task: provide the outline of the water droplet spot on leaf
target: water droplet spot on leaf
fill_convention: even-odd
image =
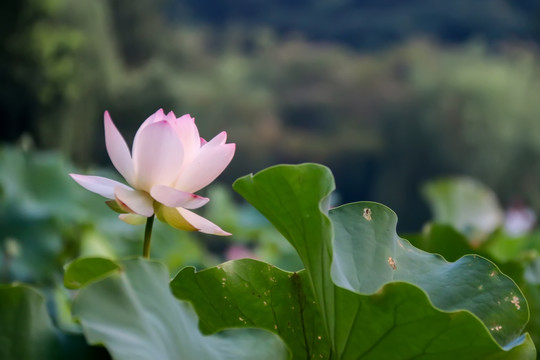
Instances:
[[[391,257],[388,257],[388,263],[390,267],[394,270],[396,270],[397,269],[395,260]]]
[[[371,221],[372,219],[372,210],[369,208],[364,208],[363,212],[363,216],[367,221]]]

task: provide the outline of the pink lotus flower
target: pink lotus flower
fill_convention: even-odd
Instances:
[[[118,217],[129,224],[141,223],[155,214],[158,218],[176,228],[218,235],[230,235],[215,224],[189,210],[198,208],[206,204],[210,199],[193,194],[217,178],[229,164],[235,152],[235,144],[226,144],[226,132],[222,132],[208,142],[200,138],[194,119],[187,114],[177,118],[173,112],[166,114],[160,109],[143,122],[135,136],[131,153],[124,139],[112,121],[107,110],[104,115],[105,136],[107,152],[113,164],[130,186],[104,177],[70,174],[75,181],[88,190],[112,200],[107,202],[112,208],[122,213]]]

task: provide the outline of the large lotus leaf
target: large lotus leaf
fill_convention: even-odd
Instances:
[[[336,292],[337,303],[348,309],[338,313],[338,338],[343,339],[338,356],[331,358],[346,359],[378,359],[390,357],[401,359],[417,358],[424,359],[454,359],[460,357],[467,359],[528,359],[535,354],[527,337],[528,344],[511,348],[523,339],[507,347],[512,350],[507,353],[496,347],[482,325],[469,313],[464,311],[456,312],[451,316],[434,308],[421,290],[411,285],[395,282],[386,285],[374,296],[361,296],[337,287]],[[185,268],[171,283],[174,294],[180,298],[192,301],[200,317],[200,326],[204,333],[212,333],[228,327],[260,327],[274,332],[283,338],[291,350],[292,359],[329,358],[332,351],[330,342],[323,332],[318,308],[315,304],[304,272],[288,273],[264,263],[248,259],[241,259],[195,273],[192,268]]]
[[[529,318],[528,305],[520,290],[510,278],[501,273],[494,264],[477,255],[467,255],[452,263],[446,262],[441,256],[432,254],[416,249],[407,241],[398,237],[396,233],[397,217],[393,211],[383,205],[370,202],[361,202],[333,209],[330,214],[335,229],[334,256],[332,270],[333,279],[337,285],[359,293],[369,294],[375,292],[384,284],[393,281],[402,281],[412,283],[423,289],[437,308],[448,311],[464,309],[474,313],[489,328],[494,338],[503,346],[513,342],[522,332]]]
[[[81,258],[77,259],[65,266],[67,270],[64,277],[64,284],[67,289],[78,289],[89,283],[114,272],[121,269],[120,265],[113,261],[105,258],[95,257],[89,257],[87,258]]]
[[[430,182],[424,185],[422,191],[432,210],[433,214],[434,222],[450,225],[467,236],[473,244],[477,244],[481,242],[502,223],[503,212],[494,193],[482,184],[472,179],[464,177],[454,177],[452,178],[445,178]]]
[[[332,346],[331,357],[341,359],[453,359],[459,357],[465,359],[525,359],[534,358],[535,350],[528,336],[518,336],[528,317],[527,305],[517,286],[488,261],[480,257],[468,257],[459,262],[448,264],[440,257],[417,250],[395,234],[396,215],[381,204],[359,203],[334,209],[328,218],[325,204],[334,183],[328,168],[312,164],[296,166],[279,166],[239,179],[234,188],[267,217],[297,250],[306,268],[303,292],[307,294],[311,291],[326,331],[321,336],[330,336]],[[334,250],[335,254],[332,270],[331,265]],[[470,301],[469,296],[480,302]],[[238,307],[246,306],[243,301]]]
[[[454,359],[461,356],[467,359],[489,358],[504,355],[504,359],[527,359],[531,350],[529,346],[519,346],[507,354],[496,347],[480,322],[467,312],[456,312],[451,316],[434,308],[421,290],[409,284],[395,282],[385,285],[375,296],[355,294],[344,289],[336,288],[336,301],[345,311],[338,311],[336,336],[341,342],[337,356],[332,354],[332,344],[323,329],[323,325],[305,272],[289,273],[262,262],[248,259],[241,259],[195,273],[192,268],[185,268],[170,284],[176,297],[192,301],[199,316],[201,330],[206,333],[212,333],[228,327],[257,327],[264,328],[281,336],[290,349],[293,359],[382,359],[387,358]]]
[[[330,220],[326,214],[329,206],[329,195],[334,189],[334,182],[331,172],[325,167],[314,164],[305,164],[300,166],[276,166],[262,171],[255,176],[249,175],[239,179],[233,185],[234,189],[238,192],[267,218],[284,236],[297,251],[308,273],[308,280],[322,308],[321,315],[327,329],[332,329],[333,318],[328,316],[334,311],[334,286],[329,269],[331,264],[332,254],[331,246],[332,228]]]
[[[125,260],[117,263],[118,269],[114,269],[103,261],[92,259],[75,261],[66,271],[66,276],[72,284],[82,285],[74,301],[72,313],[82,324],[87,340],[92,344],[103,344],[115,359],[143,360],[152,359],[202,359],[278,359],[286,357],[286,352],[282,342],[274,335],[260,330],[235,330],[219,335],[205,336],[198,330],[197,323],[198,319],[190,304],[176,299],[172,294],[169,287],[168,271],[164,265],[157,262],[138,259]],[[104,272],[100,275],[95,272],[93,280],[89,275],[91,271],[84,268],[90,268],[99,263]]]
[[[310,287],[304,284],[307,280],[305,270],[298,273],[286,272],[266,263],[250,259],[243,259],[227,262],[218,266],[196,273],[192,267],[185,268],[171,281],[171,288],[175,296],[192,302],[200,318],[199,327],[204,334],[211,334],[225,328],[236,327],[254,327],[263,328],[275,333],[283,339],[289,348],[294,359],[329,358],[331,348],[330,339],[326,336],[318,307],[314,305],[314,297]]]

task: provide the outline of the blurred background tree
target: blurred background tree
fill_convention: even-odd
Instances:
[[[238,146],[237,155],[221,180],[230,184],[235,178],[277,163],[313,161],[328,165],[335,174],[341,201],[374,200],[387,204],[399,214],[401,230],[417,230],[429,217],[427,207],[420,198],[419,185],[429,178],[450,174],[465,174],[478,178],[496,191],[506,204],[515,198],[524,198],[540,212],[540,128],[539,113],[540,63],[537,44],[540,39],[540,2],[532,0],[458,1],[337,1],[333,0],[279,1],[150,1],[7,0],[0,4],[0,115],[2,119],[1,141],[9,143],[28,133],[40,149],[57,149],[79,166],[109,166],[102,134],[102,112],[107,108],[129,142],[140,122],[159,107],[181,114],[188,112],[197,118],[202,136],[208,137],[224,129]]]

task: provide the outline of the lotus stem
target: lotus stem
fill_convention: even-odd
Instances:
[[[154,219],[154,215],[151,215],[153,216],[147,218],[147,219],[144,236],[143,255],[144,258],[149,259],[150,255],[150,250],[151,240],[152,230]]]

